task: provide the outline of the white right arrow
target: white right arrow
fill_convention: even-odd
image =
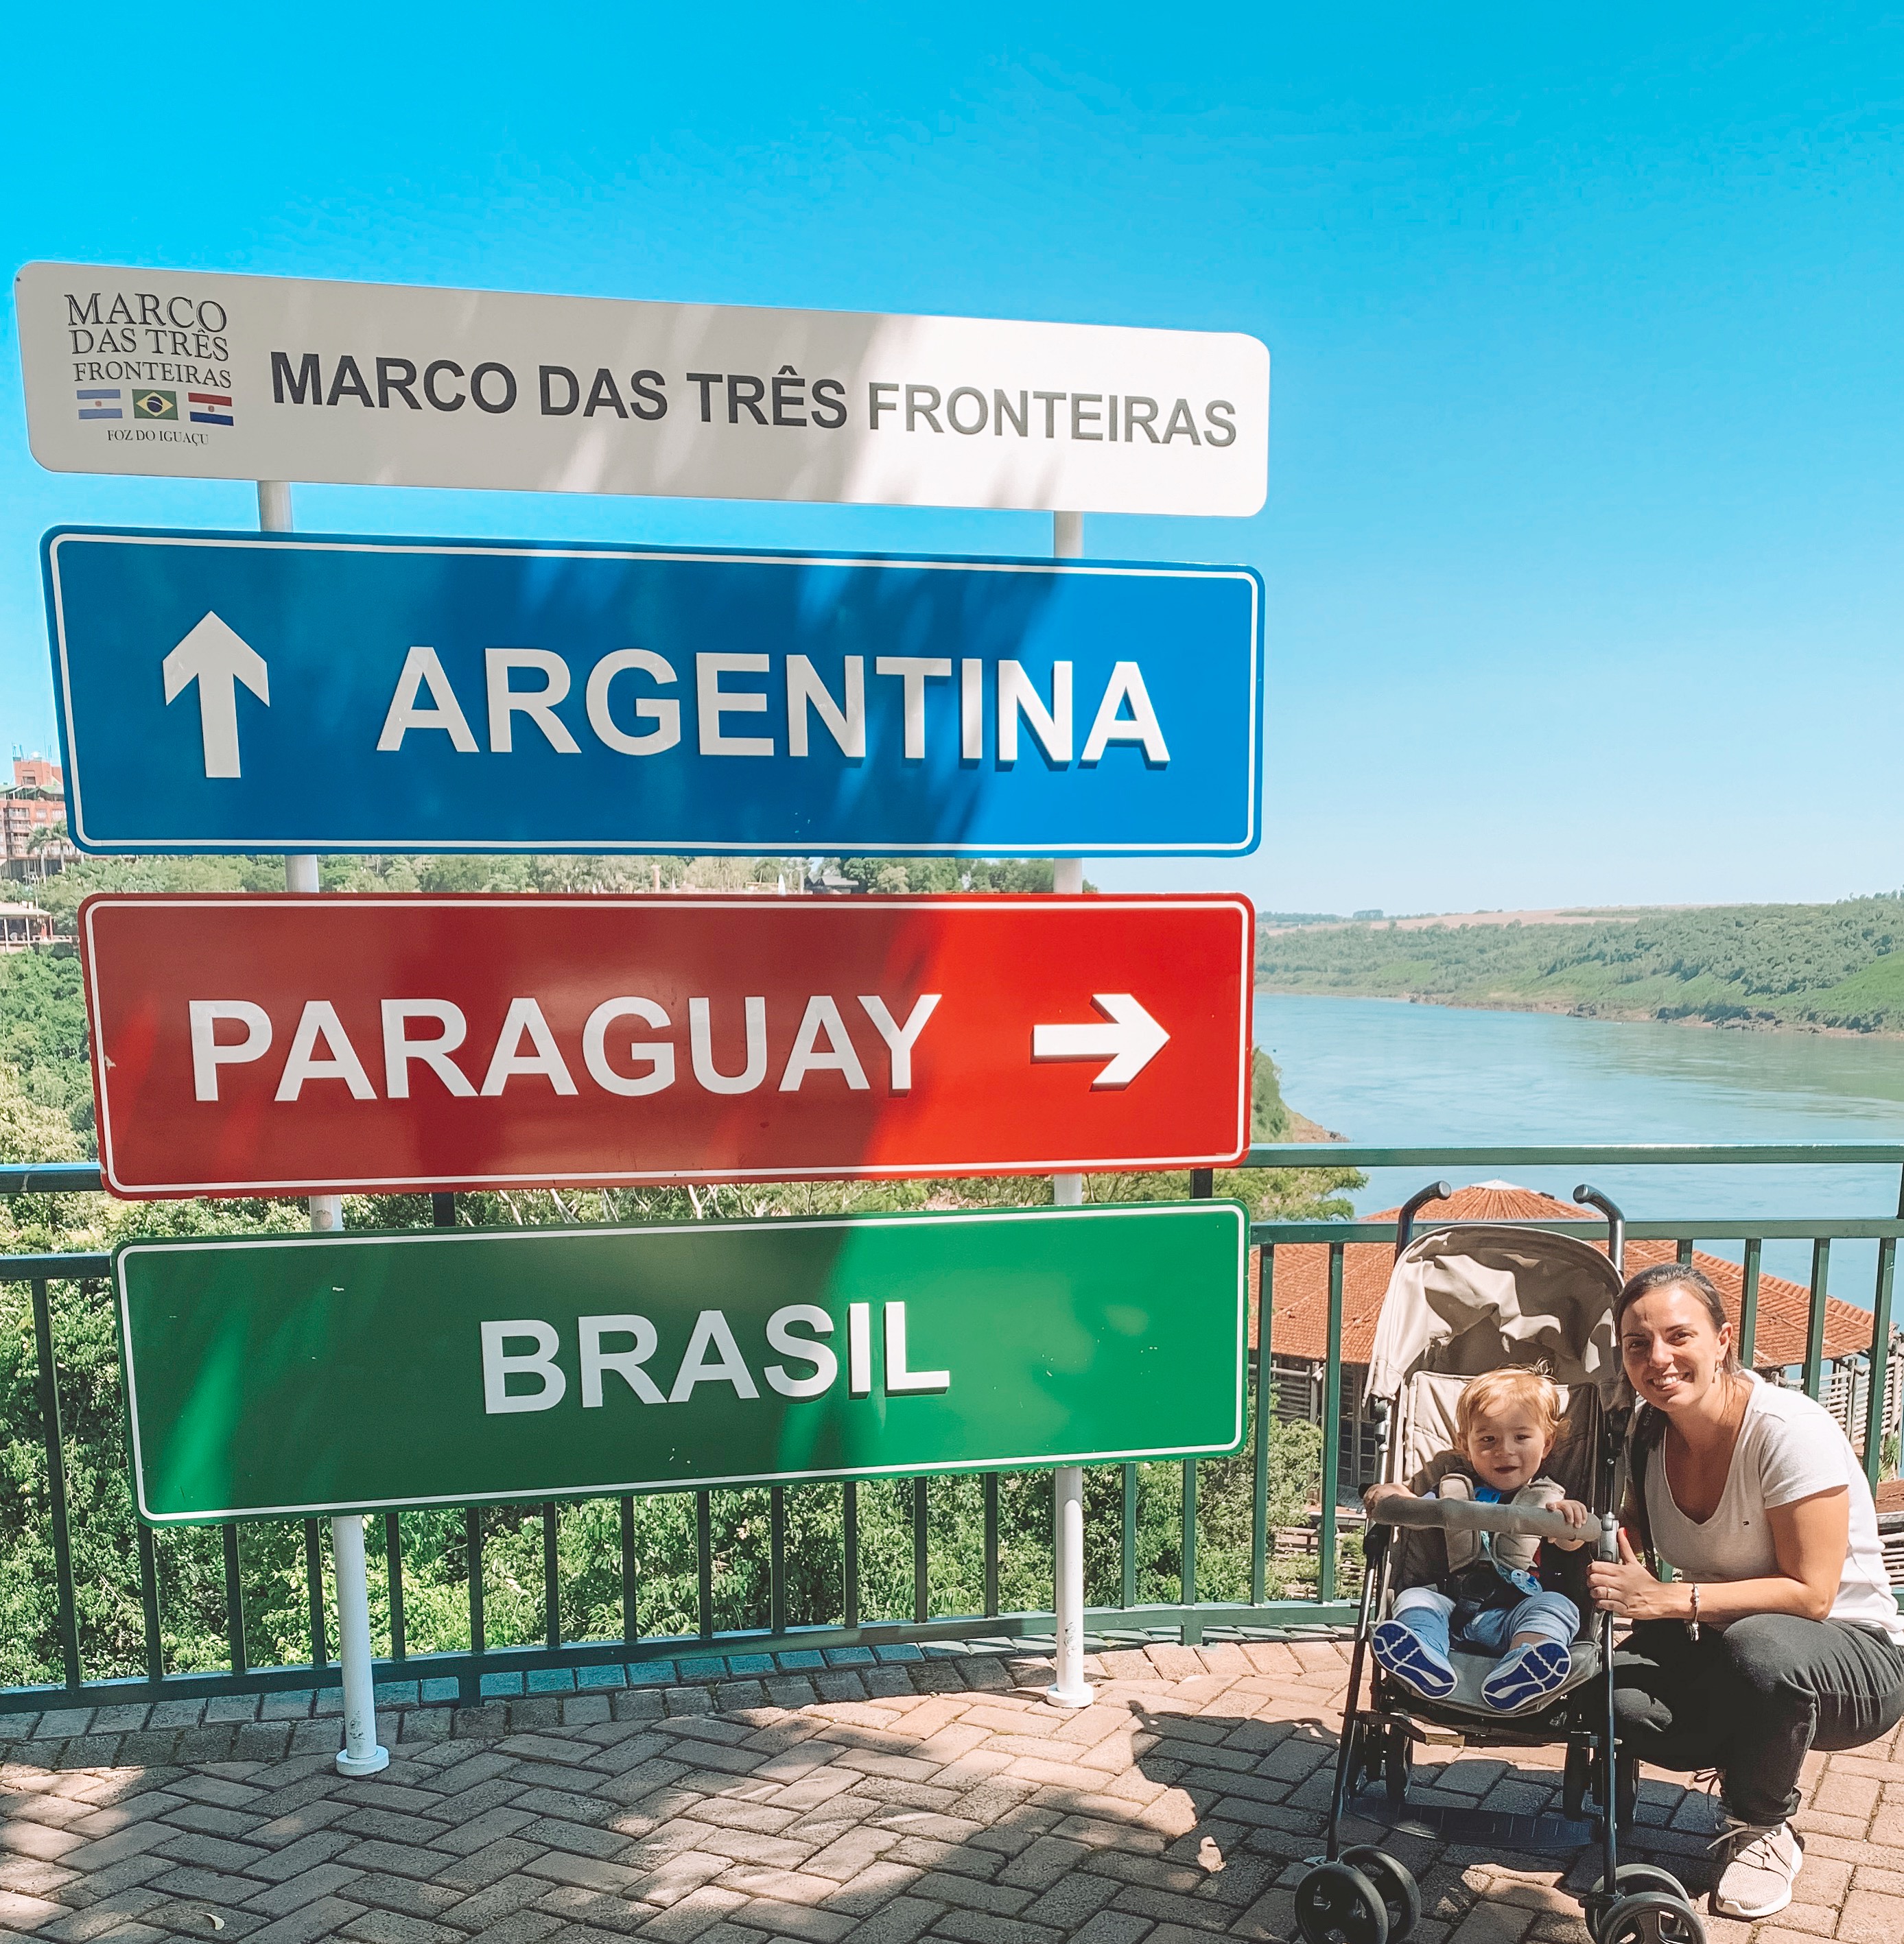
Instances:
[[[269,707],[268,671],[265,660],[214,612],[208,612],[163,660],[165,699],[168,706],[195,680],[198,683],[205,774],[207,777],[239,777],[241,774],[235,684],[239,682]]]
[[[1039,1024],[1034,1026],[1032,1055],[1034,1061],[1104,1059],[1110,1063],[1092,1080],[1092,1090],[1123,1088],[1141,1072],[1171,1037],[1129,993],[1094,994],[1092,1001],[1111,1024]]]

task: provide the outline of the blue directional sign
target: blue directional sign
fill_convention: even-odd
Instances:
[[[581,546],[63,528],[48,535],[42,551],[73,841],[85,850],[116,851],[602,851],[1068,855],[1248,853],[1259,841],[1262,586],[1249,569],[1102,562],[710,553]]]

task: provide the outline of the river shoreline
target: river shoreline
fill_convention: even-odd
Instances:
[[[1331,991],[1259,984],[1253,989],[1256,997],[1366,1000],[1378,1003],[1427,1006],[1448,1010],[1539,1014],[1608,1023],[1638,1023],[1696,1029],[1715,1032],[1739,1032],[1890,1042],[1904,1041],[1904,1032],[1856,1029],[1765,1018],[1716,1020],[1694,1017],[1663,1017],[1656,1011],[1590,1007],[1559,1001],[1542,1001],[1507,995],[1471,998],[1423,994]]]

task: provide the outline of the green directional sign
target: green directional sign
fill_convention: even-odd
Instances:
[[[1247,1213],[1234,1203],[1192,1204],[607,1228],[310,1235],[125,1244],[115,1260],[139,1512],[165,1523],[849,1477],[1210,1455],[1237,1450],[1244,1437]]]

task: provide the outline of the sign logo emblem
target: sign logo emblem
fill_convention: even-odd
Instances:
[[[187,393],[189,421],[195,424],[231,426],[234,423],[232,398],[230,395],[194,391]]]
[[[151,389],[135,392],[133,401],[134,420],[159,420],[176,421],[179,416],[176,391]]]
[[[122,420],[125,416],[122,407],[123,392],[119,387],[79,387],[75,391],[79,419],[82,422],[97,420]]]

